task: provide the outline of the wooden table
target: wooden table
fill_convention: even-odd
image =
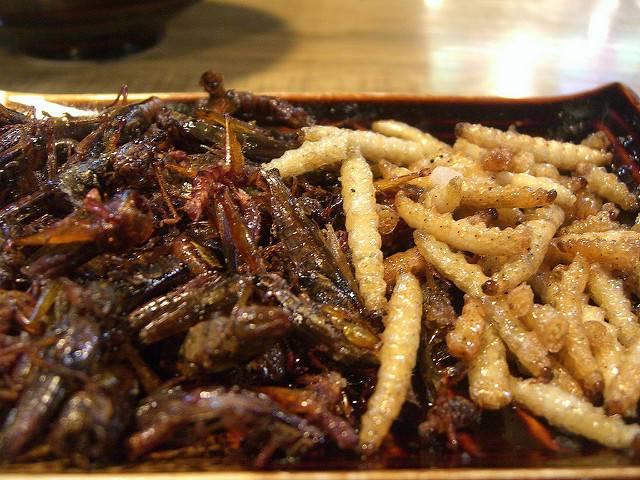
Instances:
[[[195,5],[170,22],[166,37],[155,47],[122,59],[102,62],[66,62],[32,59],[0,48],[0,89],[40,92],[117,92],[121,83],[128,83],[131,91],[185,91],[198,89],[198,76],[209,67],[224,73],[230,87],[266,91],[384,91],[438,94],[524,96],[574,92],[612,81],[621,81],[640,91],[640,42],[637,34],[640,21],[640,0],[543,0],[536,2],[501,0],[261,0],[209,1]]]

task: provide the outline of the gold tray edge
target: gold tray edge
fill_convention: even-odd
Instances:
[[[340,100],[345,101],[377,100],[394,101],[447,101],[451,100],[466,101],[500,101],[527,102],[549,102],[566,100],[578,96],[590,96],[609,89],[619,89],[627,93],[634,93],[631,88],[621,82],[611,82],[589,89],[571,93],[546,95],[531,97],[511,97],[456,94],[448,95],[423,93],[370,91],[360,92],[337,91],[333,92],[303,92],[277,91],[255,92],[257,94],[281,97],[291,100],[322,101]],[[8,99],[18,102],[20,98],[31,98],[35,96],[56,103],[75,103],[95,102],[99,104],[108,104],[114,101],[117,93],[47,93],[12,91],[0,89],[0,103],[4,103]],[[182,92],[130,92],[127,97],[129,101],[140,101],[153,96],[178,102],[183,101],[191,101],[206,98],[207,94],[201,91],[186,91]]]
[[[89,474],[91,479],[156,480],[192,480],[254,480],[258,479],[271,480],[427,480],[451,480],[455,479],[474,480],[496,480],[519,479],[525,480],[558,479],[621,479],[640,478],[640,467],[595,467],[569,468],[501,469],[462,469],[404,470],[337,471],[271,472],[237,471],[214,472],[140,473],[64,473],[54,474],[48,473],[0,474],[2,480],[21,480],[62,479],[67,480],[86,479]]]

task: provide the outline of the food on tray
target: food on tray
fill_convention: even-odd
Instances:
[[[602,133],[594,132],[579,145],[466,123],[457,124],[453,146],[396,119],[380,119],[372,124],[323,125],[303,109],[282,100],[225,89],[220,76],[208,71],[201,79],[209,98],[188,105],[152,98],[134,105],[117,100],[94,117],[35,118],[0,106],[0,406],[0,455],[5,462],[59,461],[79,468],[197,456],[260,467],[341,456],[394,458],[412,451],[445,448],[478,457],[484,445],[475,435],[485,416],[514,407],[521,424],[546,448],[561,455],[568,443],[579,449],[582,437],[614,449],[633,449],[640,441],[637,406],[640,395],[640,327],[635,308],[640,295],[640,228],[633,222],[639,206],[636,193],[608,169],[614,160]]]

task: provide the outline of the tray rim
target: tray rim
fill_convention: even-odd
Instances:
[[[516,478],[525,480],[544,479],[617,479],[640,478],[640,466],[625,466],[505,468],[445,468],[423,469],[328,470],[301,471],[213,470],[209,472],[194,471],[164,472],[90,472],[91,479],[160,480],[190,479],[237,480],[400,480],[408,479],[425,480],[503,480]],[[554,103],[603,95],[611,90],[621,94],[640,115],[640,97],[628,86],[619,82],[611,82],[587,90],[566,94],[516,98],[496,96],[460,95],[440,95],[401,93],[367,92],[258,92],[263,94],[281,97],[290,101],[327,103],[335,102],[428,103],[455,103],[486,104],[494,103],[531,105]],[[115,93],[82,93],[78,94],[54,93],[38,93],[0,90],[0,104],[15,103],[29,105],[28,99],[38,98],[55,103],[72,106],[92,104],[102,106],[112,103],[115,98]],[[0,480],[38,480],[43,479],[80,480],[87,476],[87,472],[50,473],[34,472],[20,473],[0,470]],[[208,97],[204,92],[189,91],[185,92],[151,92],[129,93],[128,102],[140,101],[153,96],[177,102],[191,102]]]
[[[121,472],[63,473],[12,473],[0,474],[2,480],[38,480],[42,479],[75,480],[86,479],[89,474],[92,480],[113,480],[114,478],[128,480],[176,480],[176,478],[194,480],[254,480],[258,479],[267,480],[452,480],[456,479],[467,480],[506,480],[511,479],[534,480],[545,480],[549,479],[560,480],[583,479],[587,478],[595,480],[640,478],[640,465],[629,467],[571,467],[483,469],[482,468],[395,469],[328,471],[271,471],[237,470],[202,472],[135,472],[125,473]]]
[[[447,103],[451,102],[533,104],[556,103],[583,97],[597,96],[609,91],[617,91],[623,94],[630,103],[640,110],[640,96],[626,84],[619,82],[609,82],[593,88],[572,93],[526,97],[514,97],[471,95],[446,95],[418,94],[407,92],[396,93],[375,91],[367,92],[297,92],[277,91],[255,92],[260,94],[280,97],[292,101],[310,102],[308,101],[325,102],[345,101],[343,102],[372,101],[406,103],[418,102],[431,103]],[[91,102],[99,105],[108,104],[114,101],[116,93],[47,93],[12,91],[0,89],[0,103],[11,102],[17,103],[20,98],[39,97],[51,102],[71,105],[84,104]],[[207,94],[201,91],[185,91],[183,92],[130,92],[127,97],[129,102],[143,100],[153,96],[178,102],[189,102],[205,98]]]

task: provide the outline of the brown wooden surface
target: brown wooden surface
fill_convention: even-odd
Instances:
[[[383,91],[439,94],[523,96],[576,92],[610,81],[621,81],[640,91],[640,0],[543,0],[532,2],[501,0],[393,0],[207,0],[192,7],[171,21],[166,36],[155,48],[117,60],[98,62],[73,62],[38,60],[0,48],[0,89],[37,92],[116,92],[123,81],[134,91],[195,91],[199,74],[210,67],[225,73],[228,83],[236,88],[269,91],[325,92],[330,91]]]

